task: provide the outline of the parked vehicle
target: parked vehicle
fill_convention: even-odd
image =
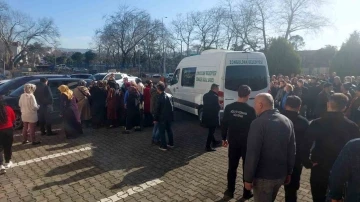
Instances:
[[[76,73],[88,73],[88,69],[84,68],[73,68],[73,72]]]
[[[48,79],[48,84],[52,93],[53,97],[53,111],[51,117],[53,121],[61,120],[59,119],[60,107],[60,103],[59,96],[60,98],[60,93],[57,88],[61,85],[67,85],[70,89],[74,89],[78,86],[78,82],[83,79],[77,78],[52,78]],[[22,128],[23,124],[21,118],[21,114],[20,109],[18,105],[19,100],[21,95],[24,91],[24,85],[21,85],[7,96],[4,97],[4,101],[14,110],[16,116],[16,120],[14,124],[14,129],[18,129]],[[36,85],[40,83],[39,79],[38,79],[26,82],[27,83],[31,83]],[[89,85],[92,80],[90,80],[86,79],[86,80]]]
[[[100,81],[104,79],[104,77],[109,73],[99,73],[92,75],[94,76],[96,81]]]
[[[268,92],[270,79],[265,54],[258,52],[227,51],[219,50],[208,50],[199,55],[187,57],[182,60],[177,67],[168,87],[168,91],[173,95],[174,105],[175,107],[199,116],[200,121],[202,117],[203,95],[209,91],[212,84],[214,83],[219,85],[219,104],[224,104],[224,107],[229,104],[235,102],[238,97],[237,92],[239,85],[248,85],[252,90],[250,97],[249,104],[253,107],[254,97],[259,93],[263,93]],[[222,117],[223,110],[220,110],[220,117]]]
[[[0,81],[0,86],[6,83],[7,82],[11,81],[11,79],[5,79]]]
[[[49,74],[45,74],[41,75],[35,75],[18,77],[10,80],[2,85],[0,85],[0,95],[7,95],[11,93],[14,90],[28,82],[36,79],[45,78],[71,78],[67,75]]]
[[[73,74],[69,76],[72,78],[76,78],[87,79],[96,80],[94,76],[91,74]]]
[[[112,73],[113,74],[114,74],[116,82],[121,86],[122,86],[123,82],[123,78],[127,77],[129,82],[131,81],[135,81],[137,77],[132,76],[124,73],[116,72],[115,73],[113,72],[109,73],[102,79],[104,80],[108,80]]]
[[[166,78],[170,78],[171,79],[173,77],[174,73],[168,73],[166,77]]]

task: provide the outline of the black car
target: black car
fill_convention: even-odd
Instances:
[[[48,84],[52,93],[53,97],[53,109],[52,116],[51,116],[53,121],[59,121],[60,103],[59,97],[60,95],[58,88],[61,85],[67,85],[70,89],[74,89],[78,86],[78,82],[83,79],[75,78],[52,78],[48,79]],[[16,120],[14,125],[14,129],[18,129],[22,128],[21,113],[20,109],[18,105],[21,94],[24,93],[24,85],[22,85],[15,90],[10,93],[9,95],[4,97],[4,99],[5,103],[11,107],[14,111],[16,116]],[[39,84],[40,80],[38,78],[37,80],[33,80],[25,83]],[[92,80],[85,79],[88,85],[89,84],[90,84]]]
[[[91,74],[73,74],[69,76],[72,78],[76,78],[85,79],[89,79],[96,80],[94,76]]]
[[[18,88],[28,82],[34,80],[42,78],[71,78],[67,75],[56,75],[58,74],[50,75],[52,74],[47,75],[43,74],[45,75],[35,75],[18,77],[11,80],[5,83],[0,86],[0,95],[8,95],[14,90]]]

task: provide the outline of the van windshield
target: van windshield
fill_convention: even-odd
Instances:
[[[266,67],[262,65],[241,65],[237,66],[227,66],[226,68],[225,81],[225,89],[231,90],[233,91],[237,91],[240,85],[248,85],[252,90],[253,91],[258,91],[266,88],[268,85],[267,79],[268,75],[266,69]]]

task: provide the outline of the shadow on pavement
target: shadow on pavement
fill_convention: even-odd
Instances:
[[[60,186],[95,177],[98,182],[111,181],[103,184],[109,189],[120,189],[126,186],[131,186],[140,184],[155,179],[163,177],[168,172],[188,164],[191,160],[200,156],[204,153],[205,136],[198,133],[206,133],[199,125],[196,118],[183,112],[177,112],[175,117],[177,121],[173,124],[175,149],[167,151],[160,151],[157,146],[150,145],[152,128],[147,128],[143,131],[129,134],[121,134],[121,129],[111,129],[113,130],[101,129],[96,131],[92,131],[90,136],[78,139],[83,144],[91,141],[92,155],[76,161],[70,161],[68,164],[57,167],[46,173],[45,177],[52,177],[60,175],[65,177],[56,177],[58,180],[34,187],[33,190],[40,190],[56,185]],[[69,148],[73,146],[77,146],[79,142],[75,142],[59,147],[49,149],[53,151],[57,149]],[[83,155],[79,153],[75,155]]]

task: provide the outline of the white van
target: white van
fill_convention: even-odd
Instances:
[[[184,58],[179,64],[176,69],[173,77],[167,90],[173,97],[175,107],[199,116],[200,121],[202,116],[203,95],[209,91],[212,84],[218,84],[220,89],[219,94],[219,103],[225,106],[236,101],[238,97],[237,90],[240,85],[248,85],[252,90],[250,97],[249,104],[253,107],[254,97],[259,93],[269,92],[269,86],[270,80],[266,58],[264,54],[260,52],[246,52],[238,51],[216,50],[207,50],[198,55]],[[220,117],[222,117],[223,108],[220,112]]]

